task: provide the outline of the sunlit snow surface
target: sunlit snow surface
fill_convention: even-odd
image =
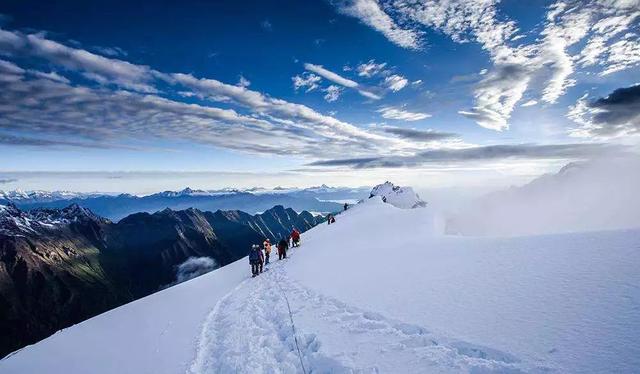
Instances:
[[[374,198],[338,216],[335,225],[319,225],[302,236],[302,247],[292,250],[289,260],[276,262],[261,276],[251,280],[246,259],[102,315],[61,332],[0,362],[1,373],[138,373],[301,372],[303,364],[308,372],[424,372],[484,372],[635,373],[640,363],[640,230],[508,238],[466,238],[438,236],[429,209],[401,210]],[[294,337],[286,301],[290,303],[298,344]]]

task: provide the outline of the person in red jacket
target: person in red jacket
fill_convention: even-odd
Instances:
[[[300,244],[300,232],[295,228],[294,228],[291,234],[292,244],[293,247],[298,247]]]

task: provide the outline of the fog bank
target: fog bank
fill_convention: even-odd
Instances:
[[[476,199],[447,217],[447,232],[451,234],[474,235],[522,235],[618,229],[640,227],[640,158],[636,155],[625,155],[596,159],[591,161],[570,163],[555,174],[544,175],[523,186],[492,193]]]

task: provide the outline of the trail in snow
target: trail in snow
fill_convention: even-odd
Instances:
[[[307,373],[373,373],[402,372],[455,373],[459,372],[488,373],[494,372],[511,373],[545,371],[541,368],[527,368],[511,355],[492,349],[436,336],[422,327],[388,319],[381,315],[354,308],[337,300],[319,294],[286,277],[286,261],[271,264],[270,269],[257,278],[244,281],[234,290],[218,302],[208,317],[203,327],[196,357],[188,372],[193,374],[216,373],[303,373],[302,361]],[[285,293],[289,301],[296,330],[292,328]],[[298,346],[293,331],[297,332]]]

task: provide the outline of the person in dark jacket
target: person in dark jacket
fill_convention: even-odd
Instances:
[[[327,221],[329,225],[333,223],[335,223],[335,218],[333,214],[329,214],[327,217]]]
[[[251,267],[252,273],[252,277],[256,276],[262,272],[263,256],[262,252],[259,246],[254,244],[251,249],[249,256],[249,260]]]
[[[348,210],[349,204],[345,202],[344,207],[344,211]]]
[[[282,260],[284,257],[286,260],[286,250],[287,252],[289,246],[288,241],[287,239],[283,238],[279,241],[279,242],[277,246],[278,250],[279,260]]]

